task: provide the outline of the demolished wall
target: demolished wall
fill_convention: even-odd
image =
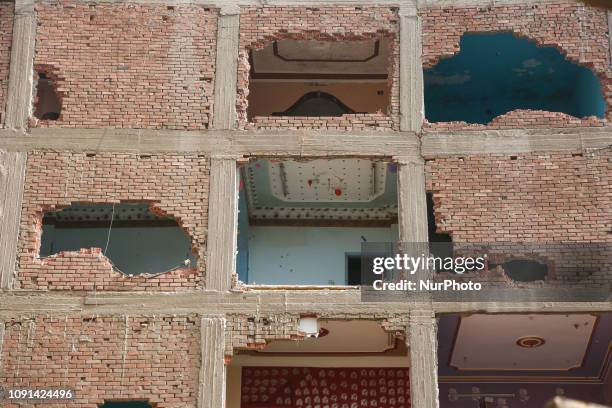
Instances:
[[[47,402],[41,405],[52,408],[70,406],[87,408],[100,406],[106,400],[148,400],[155,408],[174,408],[195,406],[198,386],[197,382],[200,363],[200,346],[199,319],[194,316],[131,316],[127,315],[105,316],[49,316],[39,315],[35,317],[14,318],[1,323],[4,327],[3,353],[0,357],[0,381],[5,388],[20,388],[71,389],[75,399],[68,401]],[[6,408],[17,408],[21,403],[7,403]]]
[[[524,254],[535,253],[537,258],[552,261],[551,282],[597,284],[610,284],[610,254],[599,253],[612,243],[610,236],[609,198],[612,191],[612,175],[610,171],[611,149],[604,149],[581,154],[561,153],[523,153],[515,155],[484,155],[443,157],[427,160],[426,166],[427,190],[433,192],[437,231],[451,235],[454,243],[501,243],[515,244],[523,242],[534,243],[533,251],[528,244],[522,249]],[[521,248],[509,246],[508,253],[513,258],[521,258]],[[585,277],[568,274],[578,269],[592,272]],[[584,245],[586,253],[576,252],[574,244]],[[507,281],[505,277],[495,275],[487,277],[492,280]],[[539,253],[538,248],[552,253]]]
[[[34,63],[51,67],[62,80],[57,83],[57,91],[64,97],[60,119],[56,121],[41,121],[33,119],[31,125],[40,127],[127,128],[207,129],[212,111],[216,46],[217,11],[199,6],[183,5],[168,6],[118,3],[108,4],[61,1],[57,3],[38,3],[36,7],[38,22]]]
[[[240,50],[238,67],[237,106],[238,121],[241,128],[254,128],[273,129],[278,128],[301,129],[322,129],[359,130],[364,128],[375,129],[397,130],[399,126],[399,47],[398,43],[399,29],[397,8],[369,7],[266,7],[246,7],[241,9],[240,20]],[[318,119],[281,116],[277,117],[256,117],[250,125],[247,119],[249,76],[249,50],[261,49],[273,41],[283,39],[334,41],[352,41],[369,39],[384,35],[389,38],[391,45],[389,66],[390,96],[390,115],[376,114],[344,115],[340,118],[324,118]]]
[[[423,39],[423,68],[431,68],[442,59],[451,57],[460,51],[460,37],[466,33],[510,32],[537,42],[541,46],[551,46],[557,48],[572,62],[591,68],[599,78],[608,108],[612,102],[612,69],[609,64],[609,47],[607,14],[604,10],[585,6],[581,3],[570,1],[558,1],[549,3],[533,3],[477,7],[434,7],[421,10]],[[426,123],[427,128],[446,130],[450,129],[521,128],[594,126],[604,126],[612,116],[612,110],[607,108],[607,120],[601,120],[593,117],[581,119],[562,114],[523,110],[513,111],[499,117],[488,125],[471,125],[464,122],[434,123]]]
[[[191,290],[201,287],[205,270],[204,256],[205,252],[208,205],[209,159],[203,156],[170,154],[145,156],[125,153],[100,153],[96,154],[47,152],[38,151],[29,153],[27,165],[19,241],[17,283],[18,288],[34,290],[160,290],[164,291]],[[174,217],[191,238],[194,253],[199,256],[198,268],[181,268],[153,278],[143,276],[129,277],[113,270],[112,266],[99,250],[85,249],[79,252],[63,252],[47,258],[39,259],[43,212],[50,210],[66,207],[73,203],[117,203],[123,201],[143,201],[150,202],[154,211],[161,214]]]

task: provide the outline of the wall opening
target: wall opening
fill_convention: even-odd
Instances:
[[[546,281],[548,274],[548,267],[546,263],[542,263],[534,260],[522,259],[516,259],[505,262],[501,265],[504,273],[512,280],[518,282],[527,282]]]
[[[41,70],[38,73],[38,78],[36,92],[34,115],[37,119],[54,121],[59,119],[61,112],[61,100],[56,89],[57,84],[50,74]]]
[[[329,41],[284,39],[275,41],[260,49],[250,51],[249,58],[250,62],[248,107],[248,120],[258,116],[338,117],[346,114],[365,113],[388,113],[390,102],[390,87],[389,82],[390,40],[384,37],[365,40],[345,41]]]
[[[454,253],[453,250],[452,237],[448,234],[439,232],[437,227],[435,213],[435,207],[433,193],[427,191],[426,196],[428,224],[428,237],[430,253],[433,256],[441,258],[453,257]],[[440,269],[436,272],[450,272],[450,269]]]
[[[75,204],[60,210],[45,212],[43,218],[40,254],[41,258],[67,251],[77,251],[83,248],[100,248],[105,256],[110,260],[116,270],[130,275],[147,274],[159,274],[179,268],[196,266],[197,259],[189,236],[173,218],[153,212],[149,203],[123,203],[119,204]]]
[[[397,169],[395,163],[367,159],[347,158],[345,159],[284,160],[253,159],[239,169],[240,178],[237,267],[238,278],[244,283],[264,285],[357,285],[359,277],[361,244],[365,242],[398,242],[397,209]]]
[[[344,320],[318,319],[320,336],[293,340],[270,339],[264,346],[255,350],[236,349],[228,369],[228,408],[285,407],[347,407],[406,408],[410,406],[409,360],[404,332],[391,332],[382,327],[381,322],[373,320]]]
[[[445,314],[438,317],[438,375],[440,408],[471,408],[475,407],[492,408],[549,407],[552,399],[561,397],[606,406],[612,403],[608,390],[612,378],[610,344],[612,336],[612,313],[585,313],[566,314],[536,313],[486,314],[481,313],[463,314]],[[587,406],[587,404],[570,404],[574,406]]]
[[[443,122],[462,121],[474,124],[488,124],[496,117],[517,109],[523,109],[560,112],[579,118],[593,116],[604,118],[606,106],[599,78],[589,69],[567,60],[561,52],[553,47],[539,47],[536,43],[525,38],[520,38],[511,33],[467,33],[461,37],[459,53],[424,71],[426,119],[430,122]]]

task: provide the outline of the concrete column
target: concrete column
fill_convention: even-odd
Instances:
[[[213,117],[213,129],[235,129],[237,120],[236,109],[237,73],[239,46],[239,27],[240,19],[238,6],[227,6],[221,8],[220,15],[218,22],[217,45],[217,49],[214,96]]]
[[[25,173],[26,158],[27,156],[25,152],[6,152],[0,151],[0,289],[7,290],[12,288],[16,269],[16,258],[19,229]]]
[[[206,290],[227,291],[231,289],[232,276],[236,268],[236,259],[235,255],[237,240],[237,215],[238,197],[237,174],[237,163],[236,158],[220,157],[212,157],[211,165],[208,222],[206,284]]]
[[[398,167],[398,178],[399,220],[400,242],[423,243],[428,242],[428,233],[427,210],[424,161],[420,158],[409,158],[397,157]]]
[[[420,132],[424,113],[423,90],[423,75],[421,55],[422,55],[422,45],[420,17],[418,16],[416,4],[403,4],[400,8],[399,16],[400,18],[400,113],[401,115],[400,126],[401,131],[407,131]]]
[[[5,127],[10,129],[25,130],[27,126],[32,104],[33,82],[33,63],[36,29],[36,21],[34,0],[16,0],[9,76],[8,93],[7,97]]]
[[[410,370],[410,385],[411,407],[418,408],[438,408],[439,404],[438,395],[439,391],[437,377],[437,324],[433,310],[415,310],[410,313],[408,332],[408,344],[410,352],[411,365]]]
[[[198,408],[225,408],[226,391],[225,387],[226,379],[226,369],[224,361],[225,329],[227,321],[223,318],[213,318],[201,317],[201,363],[199,377]]]
[[[609,31],[608,29],[609,36],[608,34],[609,39],[609,43],[610,61],[610,65],[612,65],[612,11],[608,11],[607,14]]]

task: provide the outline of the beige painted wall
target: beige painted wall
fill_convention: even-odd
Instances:
[[[390,93],[387,81],[371,82],[275,82],[252,81],[249,88],[249,118],[255,116],[267,116],[274,112],[280,112],[287,109],[306,93],[316,91],[322,91],[332,94],[350,108],[357,112],[374,113],[379,110],[385,113],[389,104]],[[378,91],[383,91],[383,95],[378,95]]]
[[[226,367],[226,391],[227,395],[226,402],[226,408],[240,408],[241,398],[241,382],[242,366],[235,366],[231,365]]]

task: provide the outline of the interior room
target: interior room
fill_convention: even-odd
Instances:
[[[272,42],[262,49],[252,51],[250,55],[251,68],[249,81],[248,114],[249,119],[258,116],[311,116],[320,117],[341,116],[345,114],[387,112],[390,101],[389,74],[390,42],[385,36],[361,41],[325,41],[285,39]]]
[[[155,214],[151,211],[149,203],[122,203],[118,204],[75,204],[63,209],[46,212],[43,217],[40,257],[43,258],[67,251],[78,251],[83,248],[100,248],[102,252],[111,262],[116,270],[130,275],[163,273],[179,267],[195,267],[197,262],[196,254],[192,250],[191,239],[174,218]]]
[[[439,398],[441,408],[494,408],[543,407],[556,396],[606,405],[611,405],[612,374],[610,365],[612,357],[612,313],[582,313],[581,314],[449,314],[440,316],[438,330]]]
[[[398,238],[397,211],[397,168],[394,162],[355,158],[299,160],[293,159],[260,159],[251,160],[239,169],[240,181],[238,225],[237,271],[239,279],[247,285],[305,285],[310,286],[359,285],[361,279],[360,244],[367,242],[396,242]]]
[[[409,358],[403,334],[385,332],[378,321],[362,320],[335,320],[319,319],[314,330],[310,330],[303,340],[278,340],[269,342],[262,350],[240,351],[232,359],[227,371],[227,408],[316,407],[329,407],[348,408],[353,407],[406,408],[410,407]]]
[[[589,68],[571,62],[555,47],[541,47],[529,39],[518,37],[511,33],[493,33],[466,33],[460,38],[460,52],[449,58],[443,59],[436,65],[424,71],[425,112],[427,120],[432,123],[441,122],[462,121],[473,124],[487,124],[496,117],[517,109],[525,109],[561,112],[580,118],[591,116],[603,118],[607,108],[599,79]]]

